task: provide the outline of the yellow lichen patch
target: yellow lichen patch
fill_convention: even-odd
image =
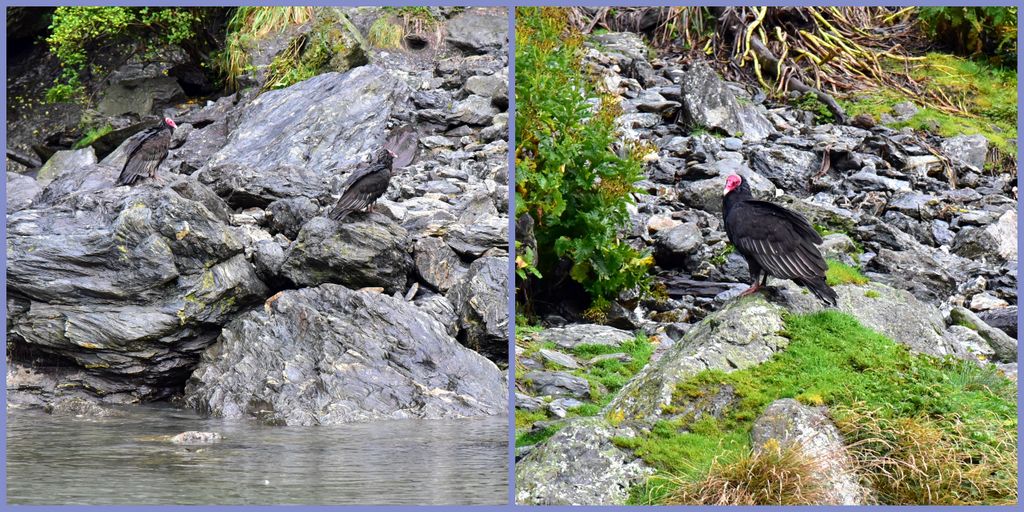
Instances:
[[[176,232],[175,236],[176,240],[181,240],[187,236],[190,232],[190,227],[186,224],[182,230]]]

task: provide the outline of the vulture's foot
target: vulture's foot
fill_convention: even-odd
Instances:
[[[740,293],[740,297],[746,296],[754,293],[762,289],[762,284],[756,283],[744,291]]]

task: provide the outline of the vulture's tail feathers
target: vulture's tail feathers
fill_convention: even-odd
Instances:
[[[832,288],[828,286],[824,277],[820,277],[813,280],[807,279],[802,279],[800,284],[806,287],[810,290],[821,300],[827,305],[833,307],[838,307],[838,295]]]

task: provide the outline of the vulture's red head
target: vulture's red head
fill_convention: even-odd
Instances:
[[[737,175],[731,175],[727,177],[723,195],[727,195],[734,190],[739,187],[742,183],[742,178]]]
[[[176,123],[170,118],[164,118],[164,120],[165,124],[169,126],[172,130],[177,128]]]

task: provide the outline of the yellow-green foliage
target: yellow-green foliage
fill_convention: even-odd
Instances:
[[[392,22],[386,17],[383,16],[374,21],[369,30],[367,37],[368,40],[373,46],[381,48],[399,48],[404,35],[404,31],[403,27]]]
[[[261,6],[244,6],[236,9],[228,23],[225,48],[221,61],[222,70],[225,76],[227,86],[232,89],[237,88],[237,79],[248,67],[247,47],[257,40],[275,32],[281,32],[290,26],[304,24],[313,17],[313,7],[305,6],[279,7]]]
[[[855,268],[835,260],[831,259],[827,259],[828,268],[826,272],[826,283],[830,286],[834,286],[842,284],[866,284],[869,280],[864,276]]]
[[[632,503],[664,503],[676,489],[709,478],[714,459],[722,467],[741,460],[750,453],[750,430],[755,420],[771,402],[783,398],[796,398],[828,406],[856,455],[864,477],[870,481],[888,479],[896,465],[911,473],[916,464],[926,472],[900,476],[893,490],[878,495],[882,504],[1002,504],[1016,500],[1016,455],[1008,447],[1016,444],[1017,413],[1015,384],[992,368],[950,357],[945,359],[912,354],[904,347],[860,325],[853,317],[832,310],[813,314],[787,316],[785,334],[790,340],[788,347],[760,365],[729,373],[708,370],[678,384],[665,414],[680,415],[689,405],[729,388],[735,396],[719,419],[706,416],[696,423],[691,414],[657,422],[649,433],[635,438],[614,440],[618,445],[633,450],[660,473],[630,494]],[[905,437],[931,440],[930,448]]]
[[[642,156],[647,148],[631,147],[622,156],[612,149],[617,140],[615,119],[621,112],[614,96],[600,93],[581,68],[582,36],[569,21],[568,9],[523,7],[517,9],[516,88],[516,214],[527,212],[534,218],[538,249],[537,260],[540,273],[547,278],[561,278],[550,272],[562,257],[572,261],[570,275],[591,294],[596,317],[620,291],[638,288],[646,291],[649,281],[647,270],[653,261],[651,256],[628,245],[619,234],[629,221],[628,210],[635,182],[642,177]]]
[[[890,113],[893,105],[906,101],[915,101],[921,109],[910,119],[893,124],[896,129],[908,126],[918,130],[925,130],[946,137],[977,134],[985,135],[996,149],[1008,157],[1016,157],[1017,79],[1015,70],[992,67],[970,60],[946,54],[928,53],[924,59],[908,63],[911,76],[929,90],[939,91],[969,113],[968,115],[952,114],[928,107],[927,103],[918,98],[912,98],[891,90],[880,90],[874,93],[852,97],[842,102],[849,115],[868,113],[877,118],[884,113]],[[889,60],[887,66],[902,70],[905,63]]]
[[[96,140],[112,131],[113,127],[109,123],[97,128],[92,128],[88,130],[83,138],[78,141],[73,145],[73,149],[79,149],[87,147],[93,144]]]

